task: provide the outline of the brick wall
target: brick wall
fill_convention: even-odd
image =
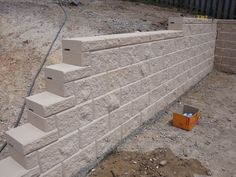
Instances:
[[[213,66],[216,32],[216,23],[211,20],[201,20],[186,18],[169,18],[169,30],[152,32],[147,32],[91,37],[67,39],[63,40],[63,63],[49,66],[45,68],[46,88],[45,92],[31,96],[26,99],[29,123],[6,132],[8,144],[11,156],[1,161],[0,166],[1,173],[11,176],[36,175],[51,177],[68,177],[87,167],[102,157],[107,152],[133,131],[151,118],[157,113],[162,110],[204,77],[211,71]],[[4,169],[10,166],[12,170],[9,172]]]
[[[218,20],[217,31],[216,51],[215,54],[215,67],[220,71],[231,73],[236,73],[236,21],[234,20]]]

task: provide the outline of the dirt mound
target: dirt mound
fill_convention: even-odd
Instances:
[[[96,170],[91,173],[88,177],[174,177],[178,176],[185,177],[194,177],[194,174],[205,175],[209,175],[210,171],[202,165],[198,160],[194,159],[183,159],[176,156],[174,154],[170,149],[163,148],[159,148],[152,151],[144,153],[132,152],[126,152],[124,151],[120,152],[116,152],[110,156],[99,165]]]

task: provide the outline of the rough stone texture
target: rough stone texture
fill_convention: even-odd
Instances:
[[[130,133],[140,126],[141,122],[141,115],[139,114],[135,116],[129,120],[125,122],[122,126],[122,138],[123,138],[127,137]]]
[[[94,114],[96,118],[100,117],[109,113],[120,107],[120,90],[118,90],[107,94],[107,95],[100,97],[94,100]]]
[[[102,157],[105,153],[111,149],[116,145],[118,144],[121,139],[121,126],[120,126],[115,129],[114,129],[110,132],[101,138],[97,140],[96,144],[96,148],[97,158],[98,158]]]
[[[220,71],[231,73],[236,73],[236,22],[232,20],[218,20],[217,30],[218,32],[216,44],[215,57],[215,68]]]
[[[105,117],[99,118],[99,119],[92,122],[84,127],[83,127],[79,129],[80,143],[81,148],[82,148],[90,144],[96,140],[96,139],[100,138],[106,134],[109,130],[109,123],[108,116],[103,116]]]
[[[88,101],[77,106],[60,113],[56,115],[57,128],[58,128],[59,135],[60,137],[65,135],[77,129],[86,125],[94,120],[93,109],[93,105],[92,101]]]
[[[92,94],[92,97],[95,98],[102,95],[106,94],[108,91],[108,85],[107,81],[108,81],[106,72],[105,74],[97,75],[93,77],[90,78],[89,81],[90,86]]]
[[[77,130],[59,139],[58,141],[51,144],[39,150],[39,161],[41,172],[45,172],[61,162],[65,159],[68,158],[74,154],[79,151],[79,139],[78,130]]]
[[[40,177],[62,177],[63,176],[62,171],[62,165],[60,164],[54,167],[48,171],[40,175]]]
[[[211,20],[181,18],[171,18],[169,22],[169,28],[174,30],[123,34],[69,39],[63,40],[63,63],[46,67],[46,92],[27,98],[28,118],[34,133],[30,134],[26,126],[22,132],[27,132],[27,142],[19,135],[9,134],[8,141],[18,153],[14,157],[16,161],[20,161],[23,166],[30,168],[39,164],[41,176],[61,176],[68,177],[76,174],[81,170],[94,162],[97,158],[101,159],[107,151],[111,150],[121,139],[126,137],[139,126],[155,116],[159,112],[175,100],[192,86],[198,82],[212,70],[215,50],[216,30],[216,22]],[[233,57],[235,53],[234,48],[234,27],[227,23],[228,29],[221,24],[217,44],[216,61],[226,68],[227,63],[234,64]],[[0,168],[9,162],[0,163]],[[33,155],[38,154],[38,159]],[[14,159],[9,163],[14,164]]]
[[[91,87],[88,79],[84,79],[76,81],[75,82],[75,89],[74,87],[75,93],[77,104],[87,101],[92,98],[92,96]]]
[[[132,106],[131,102],[127,104],[114,111],[109,114],[110,124],[110,129],[113,130],[123,123],[131,118],[132,114]]]
[[[63,173],[64,177],[70,177],[74,175],[81,169],[89,165],[93,162],[95,161],[96,157],[96,147],[95,143],[93,143],[81,150],[80,151],[69,158],[63,161]]]

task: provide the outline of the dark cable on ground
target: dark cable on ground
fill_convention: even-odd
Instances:
[[[55,37],[52,42],[43,60],[32,81],[29,89],[26,96],[27,97],[31,95],[33,89],[37,79],[42,69],[45,64],[54,44],[56,41],[59,35],[67,20],[67,14],[64,8],[63,8],[61,0],[58,0],[58,4],[62,10],[64,14],[64,17],[63,22],[55,36]],[[14,128],[16,128],[19,124],[21,120],[26,105],[25,100],[22,106],[18,116],[17,119],[16,124],[15,122]],[[0,154],[3,151],[7,144],[7,142],[5,142],[0,149]]]

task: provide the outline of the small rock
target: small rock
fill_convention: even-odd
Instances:
[[[209,170],[208,169],[207,174],[208,176],[212,176],[212,172]]]
[[[162,160],[159,164],[159,165],[164,166],[168,163],[167,162],[166,160]]]
[[[137,164],[137,162],[135,161],[132,162],[135,164]]]
[[[156,169],[160,168],[158,167],[160,166],[156,166]]]

